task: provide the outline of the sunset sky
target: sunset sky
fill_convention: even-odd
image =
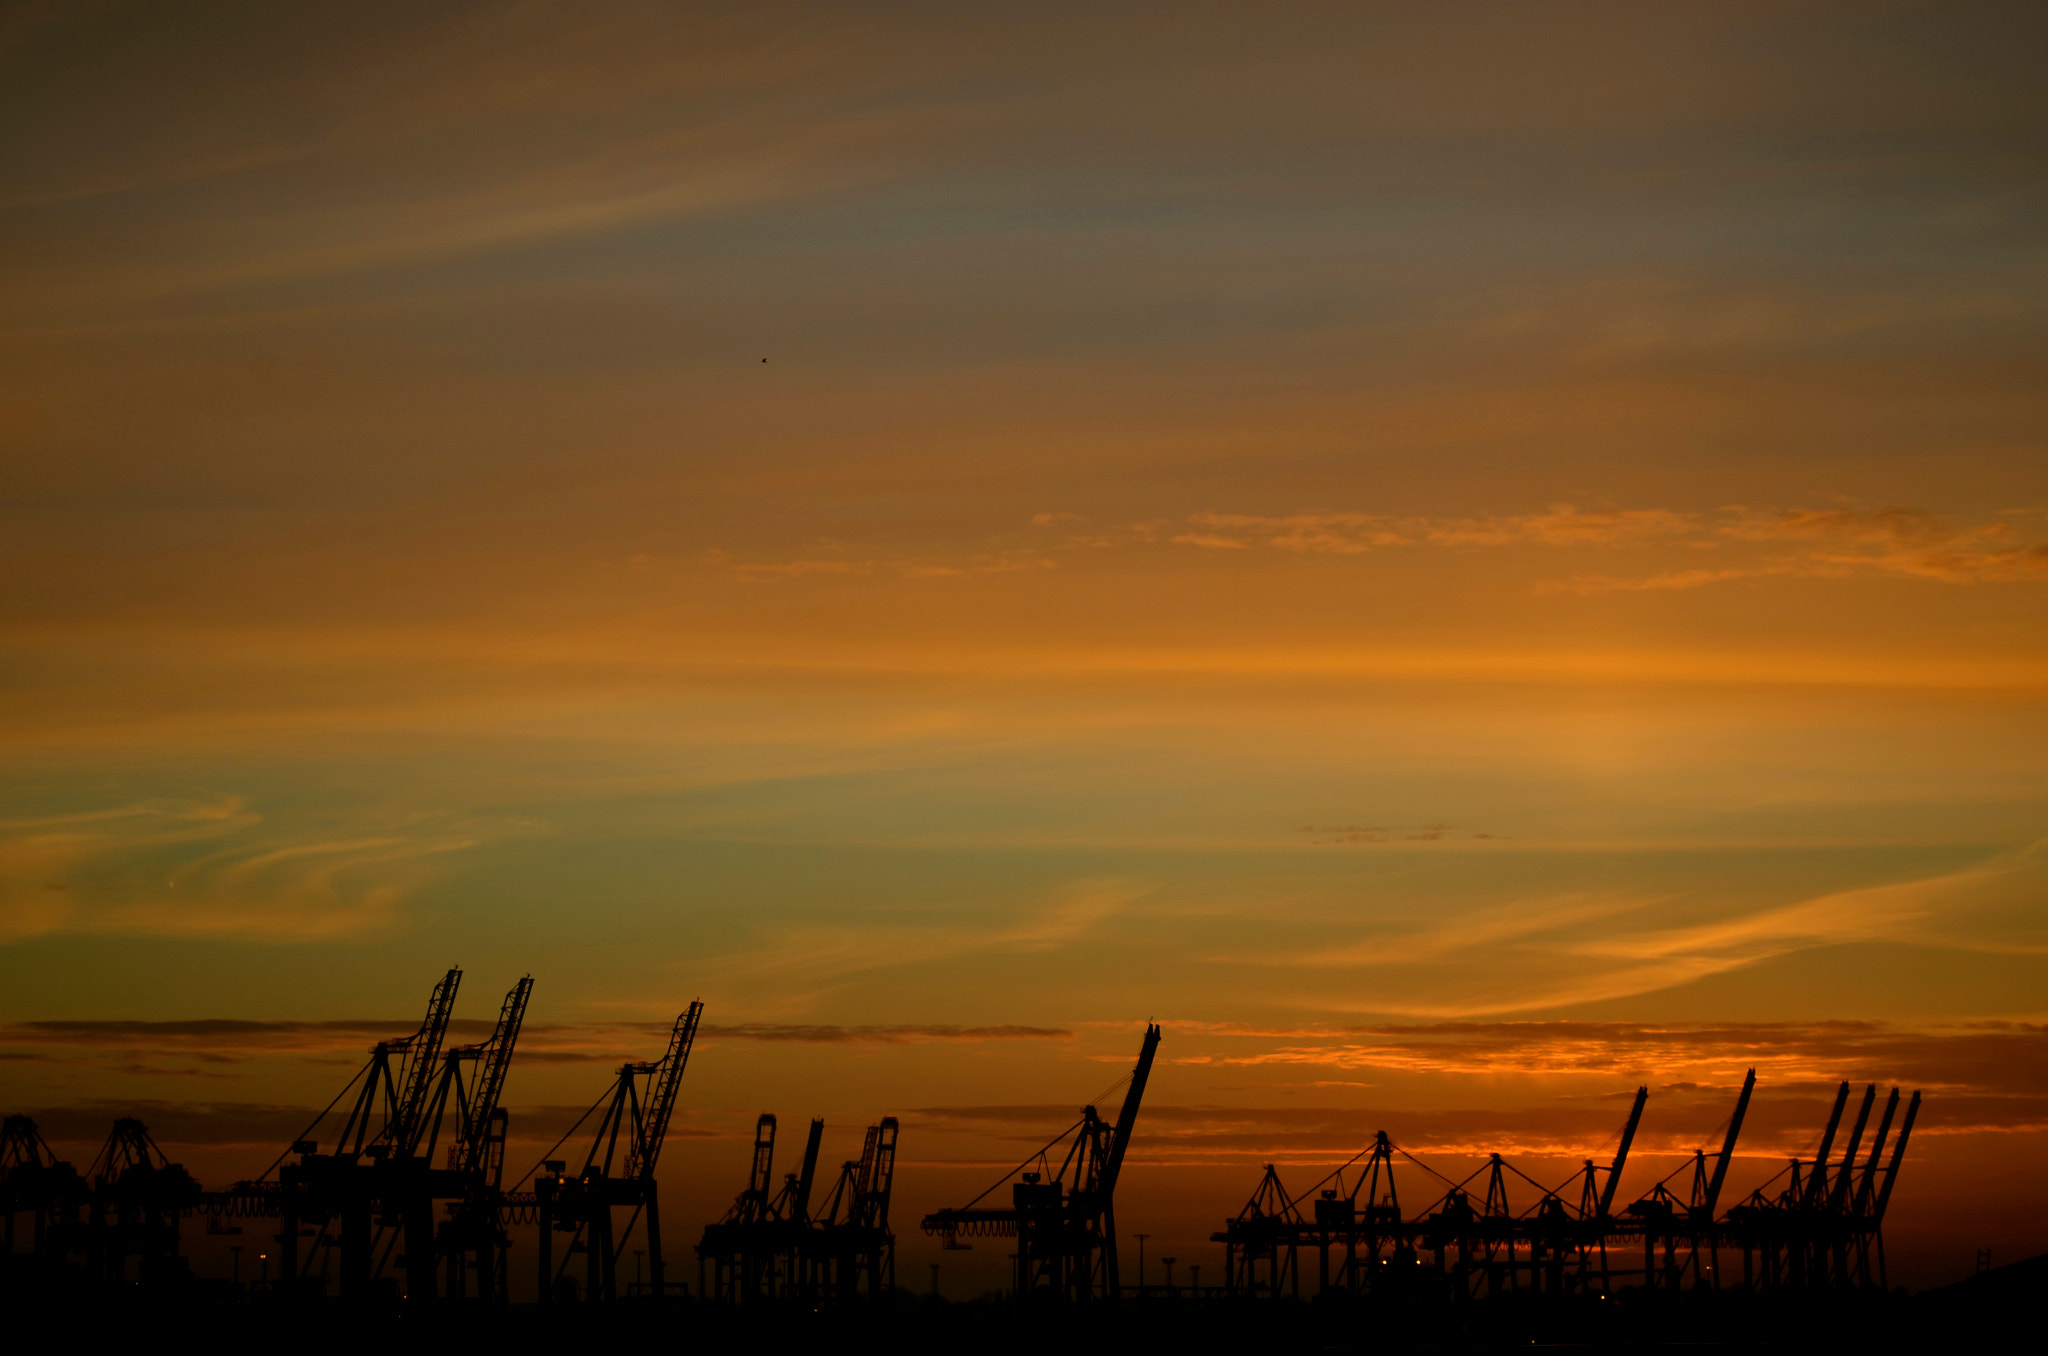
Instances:
[[[461,1016],[484,1021],[520,973],[536,975],[528,1050],[506,1092],[530,1159],[696,996],[707,1021],[664,1174],[684,1243],[740,1188],[753,1116],[828,1117],[834,1159],[879,1115],[904,1119],[895,1216],[907,1285],[937,1259],[916,1218],[972,1195],[1128,1066],[1147,1018],[1166,1028],[1118,1219],[1222,1273],[1207,1237],[1273,1162],[1300,1188],[1383,1129],[1447,1166],[1497,1147],[1546,1180],[1610,1151],[1636,1085],[1652,1087],[1638,1189],[1711,1137],[1752,1064],[1761,1098],[1736,1189],[1813,1150],[1837,1079],[1927,1090],[1888,1234],[1897,1279],[1926,1285],[2048,1246],[2048,124],[2039,5],[1857,3],[1033,6],[12,4],[0,18],[0,1110],[30,1112],[78,1160],[130,1109],[211,1186],[261,1170],[378,1036],[410,1029],[444,968],[465,966]],[[999,1283],[994,1247],[943,1257],[949,1293]]]

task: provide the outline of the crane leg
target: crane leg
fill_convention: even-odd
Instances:
[[[665,1277],[659,1216],[658,1189],[651,1180],[647,1185],[645,1204],[646,1235],[651,1293],[656,1299],[665,1296]]]

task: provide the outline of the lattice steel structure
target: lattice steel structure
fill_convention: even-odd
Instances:
[[[531,1192],[508,1198],[510,1208],[538,1225],[538,1263],[542,1302],[550,1302],[574,1289],[567,1270],[576,1256],[584,1258],[584,1291],[591,1299],[610,1301],[619,1298],[619,1262],[642,1223],[650,1274],[645,1292],[658,1298],[668,1292],[656,1171],[703,1012],[702,1001],[692,1001],[673,1023],[664,1052],[655,1061],[622,1063],[610,1090],[596,1103],[604,1108],[581,1165],[571,1174],[566,1160],[544,1160]],[[555,1260],[555,1240],[560,1233],[565,1244],[559,1265]],[[620,1209],[629,1212],[622,1228],[615,1217]]]
[[[1246,1206],[1211,1238],[1225,1245],[1227,1288],[1234,1296],[1301,1299],[1301,1252],[1313,1248],[1318,1261],[1316,1294],[1417,1296],[1465,1301],[1513,1295],[1610,1295],[1620,1282],[1654,1290],[1884,1287],[1883,1219],[1921,1100],[1913,1093],[1887,1166],[1882,1159],[1901,1094],[1893,1089],[1866,1158],[1857,1158],[1877,1093],[1868,1087],[1842,1157],[1831,1156],[1851,1088],[1842,1083],[1813,1161],[1792,1160],[1783,1172],[1722,1214],[1719,1203],[1756,1083],[1751,1069],[1739,1093],[1718,1153],[1699,1151],[1617,1214],[1613,1203],[1648,1098],[1639,1088],[1610,1166],[1588,1161],[1570,1180],[1546,1188],[1495,1153],[1462,1181],[1450,1181],[1392,1143],[1385,1133],[1300,1196],[1291,1195],[1270,1163]],[[1439,1179],[1445,1190],[1413,1216],[1403,1213],[1393,1177],[1397,1158]],[[1741,1252],[1741,1281],[1723,1276],[1722,1257]],[[1536,1200],[1517,1209],[1510,1190],[1526,1197],[1532,1187]]]
[[[1120,1296],[1114,1213],[1114,1193],[1161,1035],[1159,1026],[1149,1023],[1115,1125],[1102,1122],[1094,1105],[1082,1107],[1081,1119],[965,1206],[931,1213],[922,1221],[925,1233],[941,1237],[946,1248],[960,1248],[962,1237],[997,1236],[1016,1239],[1014,1294],[1021,1299],[1072,1303]],[[1012,1187],[1009,1207],[986,1207],[979,1203],[1008,1182]]]

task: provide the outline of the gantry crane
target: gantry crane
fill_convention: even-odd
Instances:
[[[1094,1105],[1083,1107],[1080,1120],[963,1207],[938,1211],[924,1217],[924,1232],[943,1238],[947,1248],[958,1248],[961,1236],[1015,1237],[1015,1294],[1019,1300],[1080,1301],[1117,1298],[1120,1293],[1114,1214],[1114,1192],[1162,1032],[1149,1023],[1115,1124],[1102,1122]],[[1006,1183],[1013,1184],[1010,1207],[981,1207],[978,1203]],[[1051,1155],[1065,1148],[1056,1168]]]
[[[1382,1130],[1369,1145],[1295,1198],[1287,1192],[1274,1165],[1268,1164],[1249,1202],[1210,1241],[1225,1243],[1225,1288],[1234,1295],[1301,1298],[1300,1248],[1311,1245],[1318,1253],[1318,1293],[1364,1291],[1381,1284],[1392,1254],[1411,1249],[1413,1231],[1404,1227],[1393,1170],[1394,1145]],[[1332,1249],[1343,1248],[1332,1278]],[[1303,1214],[1301,1201],[1312,1200],[1312,1212]],[[1267,1269],[1263,1281],[1258,1274],[1261,1261]]]
[[[534,981],[526,975],[507,994],[489,1040],[482,1043],[453,1049],[445,1053],[443,1074],[426,1118],[429,1125],[421,1158],[431,1162],[442,1119],[454,1103],[455,1136],[447,1154],[446,1171],[459,1175],[462,1194],[436,1232],[438,1249],[447,1261],[447,1297],[463,1298],[468,1275],[474,1274],[479,1299],[505,1298],[507,1254],[510,1240],[501,1217],[503,1158],[509,1117],[500,1100]],[[474,1073],[465,1081],[463,1066],[474,1065]]]
[[[1887,1167],[1884,1156],[1901,1094],[1892,1089],[1866,1157],[1859,1169],[1856,1159],[1876,1096],[1876,1085],[1868,1086],[1842,1159],[1831,1163],[1833,1141],[1847,1102],[1849,1086],[1843,1083],[1819,1149],[1811,1163],[1796,1159],[1729,1211],[1718,1227],[1721,1236],[1744,1249],[1744,1285],[1765,1289],[1884,1287],[1886,1283],[1881,1225],[1921,1100],[1919,1091],[1912,1095]]]
[[[547,1159],[531,1193],[519,1202],[534,1211],[539,1227],[538,1259],[542,1302],[551,1302],[562,1284],[570,1257],[584,1253],[586,1293],[593,1299],[613,1300],[618,1297],[617,1264],[641,1219],[646,1223],[646,1250],[650,1267],[649,1294],[663,1296],[667,1286],[660,1221],[657,1167],[704,1005],[694,1000],[674,1021],[664,1053],[655,1061],[622,1063],[611,1088],[599,1102],[605,1108],[579,1171],[570,1176],[566,1160]],[[554,1261],[554,1234],[570,1235],[560,1268]],[[632,1211],[622,1231],[615,1228],[614,1210],[624,1208]]]
[[[834,1186],[817,1208],[813,1207],[817,1167],[825,1126],[823,1119],[812,1120],[799,1170],[785,1174],[781,1190],[771,1193],[776,1117],[766,1112],[759,1118],[748,1182],[724,1217],[707,1226],[697,1249],[704,1293],[729,1303],[752,1304],[774,1299],[845,1305],[884,1294],[893,1287],[894,1237],[888,1221],[898,1134],[896,1117],[885,1117],[867,1129],[860,1158],[845,1162]]]
[[[1819,1193],[1794,1167],[1793,1186],[1777,1198],[1756,1197],[1724,1218],[1716,1214],[1756,1086],[1755,1069],[1747,1072],[1716,1154],[1698,1150],[1617,1217],[1613,1206],[1648,1102],[1648,1088],[1638,1088],[1610,1166],[1587,1159],[1578,1174],[1547,1189],[1495,1153],[1464,1178],[1411,1218],[1402,1214],[1392,1172],[1397,1154],[1434,1173],[1380,1132],[1372,1143],[1299,1196],[1289,1195],[1271,1164],[1245,1207],[1212,1238],[1226,1245],[1228,1284],[1234,1294],[1300,1297],[1299,1248],[1316,1247],[1321,1257],[1319,1293],[1434,1292],[1468,1299],[1519,1292],[1609,1294],[1615,1278],[1636,1276],[1649,1287],[1721,1286],[1717,1250],[1723,1242],[1741,1243],[1746,1256],[1769,1245],[1767,1284],[1796,1265],[1787,1241],[1825,1236],[1837,1273],[1870,1271],[1870,1252],[1882,1270],[1882,1247],[1875,1230],[1890,1173],[1879,1179],[1879,1158],[1899,1099],[1893,1094],[1868,1160],[1852,1171],[1868,1108],[1849,1137],[1850,1151]],[[1640,1238],[1645,1260],[1641,1271],[1612,1267],[1610,1243]],[[1791,1222],[1807,1201],[1836,1216],[1817,1233]],[[1689,1197],[1676,1195],[1669,1184],[1688,1169],[1693,1177]],[[1535,1203],[1517,1208],[1508,1193],[1535,1187]],[[1343,1258],[1333,1268],[1331,1250],[1339,1248]]]
[[[298,1138],[264,1177],[206,1197],[215,1214],[277,1218],[280,1288],[323,1289],[329,1263],[339,1255],[342,1296],[364,1300],[382,1285],[412,1301],[432,1300],[438,1291],[437,1260],[449,1257],[449,1295],[460,1298],[472,1273],[481,1297],[503,1297],[504,1239],[499,1184],[507,1120],[500,1101],[534,981],[528,975],[507,994],[489,1039],[473,1045],[444,1049],[463,972],[452,967],[432,990],[423,1022],[412,1035],[375,1044],[368,1062],[304,1133],[309,1137],[352,1089],[357,1094],[328,1154],[311,1138]],[[310,1236],[320,1261],[317,1278],[300,1265],[300,1240]],[[404,1271],[403,1290],[380,1276],[401,1248]],[[444,1162],[434,1163],[444,1123],[453,1116]],[[442,1230],[436,1203],[449,1203],[449,1229]],[[339,1219],[339,1237],[327,1226]]]
[[[841,1174],[813,1227],[806,1228],[806,1269],[801,1281],[803,1292],[850,1305],[863,1294],[872,1299],[885,1295],[894,1287],[894,1236],[888,1223],[899,1127],[892,1115],[867,1128],[860,1158],[843,1164]],[[814,1138],[823,1123],[814,1122]],[[806,1178],[811,1166],[807,1153]]]
[[[273,1188],[263,1178],[222,1193],[216,1204],[223,1214],[273,1214],[278,1220],[279,1287],[301,1290],[312,1279],[301,1272],[301,1235],[314,1237],[323,1270],[338,1244],[344,1297],[367,1299],[377,1272],[376,1237],[385,1227],[376,1220],[398,1217],[405,1221],[406,1294],[429,1297],[434,1291],[434,1243],[430,1187],[420,1179],[419,1145],[427,1130],[427,1110],[442,1069],[441,1054],[462,977],[461,968],[452,966],[432,989],[421,1025],[409,1036],[376,1043],[367,1062],[336,1100],[361,1083],[355,1102],[345,1116],[331,1153],[320,1153],[318,1140],[300,1137],[273,1167],[279,1177]],[[338,1215],[342,1226],[338,1241],[326,1231],[326,1224]],[[307,1136],[316,1131],[325,1113],[307,1128]]]
[[[1689,1274],[1694,1285],[1719,1286],[1716,1214],[1718,1202],[1755,1087],[1755,1068],[1748,1071],[1729,1120],[1722,1146],[1709,1171],[1704,1148],[1696,1149],[1690,1160],[1652,1186],[1651,1190],[1628,1207],[1623,1220],[1608,1223],[1609,1233],[1639,1233],[1644,1247],[1643,1283],[1650,1288],[1676,1289],[1684,1285]],[[1689,1167],[1692,1180],[1688,1196],[1681,1200],[1668,1184]]]
[[[89,1195],[88,1185],[69,1162],[59,1160],[44,1139],[33,1119],[23,1115],[8,1115],[0,1126],[0,1223],[9,1267],[26,1272],[29,1283],[46,1285],[52,1282],[82,1241],[79,1214]],[[17,1256],[17,1215],[29,1215],[27,1262]]]
[[[169,1160],[138,1118],[119,1117],[84,1175],[54,1154],[31,1118],[9,1115],[0,1126],[0,1259],[10,1285],[26,1285],[46,1294],[65,1290],[81,1279],[88,1288],[130,1293],[137,1287],[156,1288],[189,1280],[189,1269],[179,1250],[182,1218],[203,1206],[203,1192],[183,1166]],[[16,1256],[16,1215],[30,1215],[27,1254]]]
[[[1284,1293],[1299,1298],[1300,1288],[1298,1249],[1305,1220],[1282,1182],[1275,1164],[1267,1163],[1259,1183],[1245,1205],[1211,1240],[1225,1244],[1226,1288],[1233,1295],[1281,1297]],[[1315,1203],[1318,1224],[1334,1220],[1343,1205],[1335,1189],[1326,1189]],[[1321,1287],[1329,1288],[1327,1244],[1319,1247],[1322,1258]],[[1258,1273],[1261,1262],[1267,1267],[1263,1281]],[[1316,1240],[1323,1243],[1320,1229]]]
[[[88,1276],[94,1284],[117,1288],[131,1284],[158,1285],[180,1281],[190,1273],[179,1251],[181,1217],[201,1206],[200,1186],[182,1166],[169,1160],[138,1118],[117,1118],[105,1143],[87,1173],[91,1194],[86,1246]],[[135,1275],[128,1274],[128,1258],[137,1262]]]
[[[796,1250],[791,1247],[782,1213],[794,1193],[790,1189],[778,1196],[772,1194],[777,1117],[765,1112],[758,1117],[746,1188],[740,1192],[723,1218],[707,1226],[696,1249],[700,1265],[700,1289],[704,1288],[704,1262],[712,1264],[707,1294],[724,1301],[748,1304],[774,1296],[779,1282],[790,1279],[788,1268]],[[822,1138],[823,1121],[814,1119],[811,1144]]]
[[[1700,1148],[1618,1215],[1612,1209],[1647,1102],[1647,1088],[1638,1088],[1611,1167],[1588,1160],[1575,1176],[1577,1207],[1570,1203],[1574,1178],[1548,1190],[1493,1153],[1414,1217],[1402,1216],[1393,1187],[1393,1158],[1398,1154],[1435,1173],[1384,1135],[1300,1196],[1290,1196],[1269,1164],[1251,1200],[1213,1239],[1226,1245],[1230,1288],[1239,1295],[1300,1296],[1299,1247],[1316,1246],[1323,1251],[1322,1291],[1426,1293],[1463,1300],[1523,1293],[1609,1295],[1614,1278],[1637,1277],[1647,1289],[1725,1288],[1719,1260],[1723,1247],[1741,1247],[1745,1289],[1885,1286],[1881,1224],[1921,1099],[1913,1094],[1895,1140],[1890,1137],[1901,1095],[1891,1092],[1866,1155],[1859,1160],[1877,1096],[1869,1087],[1836,1159],[1850,1089],[1839,1088],[1813,1162],[1797,1161],[1722,1215],[1718,1209],[1756,1087],[1756,1070],[1747,1071],[1716,1154]],[[1642,1270],[1611,1266],[1609,1245],[1634,1240],[1643,1244]],[[1508,1200],[1515,1178],[1540,1191],[1536,1204],[1518,1209]],[[1345,1261],[1333,1278],[1327,1252],[1341,1244]],[[1692,1189],[1683,1197],[1670,1184],[1689,1171]],[[1374,1217],[1358,1208],[1361,1193]],[[1313,1197],[1313,1218],[1301,1208]]]
[[[371,1048],[369,1064],[356,1076],[362,1083],[356,1100],[346,1117],[335,1141],[335,1154],[401,1158],[411,1156],[424,1129],[425,1113],[442,1069],[440,1056],[462,976],[461,968],[450,968],[433,989],[420,1027],[410,1036],[379,1042]]]

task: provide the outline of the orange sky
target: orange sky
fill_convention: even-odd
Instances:
[[[1753,1062],[1764,1082],[1754,1173],[1815,1135],[1836,1078],[1927,1088],[1894,1251],[1924,1280],[2041,1249],[2038,1172],[2008,1180],[2048,1124],[2048,488],[2041,19],[2028,5],[1587,5],[1044,8],[695,6],[363,7],[16,5],[0,21],[0,846],[0,1098],[85,1139],[119,1107],[140,1107],[209,1182],[259,1168],[280,1124],[324,1101],[373,1031],[406,1026],[447,964],[467,966],[466,1015],[532,970],[536,1040],[507,1093],[538,1140],[691,996],[711,1021],[672,1185],[691,1224],[734,1192],[752,1115],[906,1118],[902,1220],[935,1205],[1116,1074],[1148,1017],[1168,1031],[1127,1190],[1190,1257],[1273,1156],[1303,1172],[1387,1127],[1421,1152],[1602,1153],[1637,1082],[1651,1082],[1655,1144],[1689,1150]]]

